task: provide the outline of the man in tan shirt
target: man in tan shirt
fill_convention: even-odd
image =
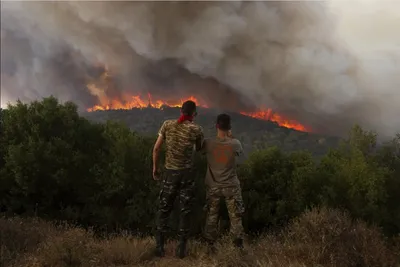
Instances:
[[[225,114],[220,114],[217,118],[217,137],[205,140],[202,149],[205,153],[207,157],[207,161],[208,165],[205,179],[207,199],[207,216],[204,236],[212,247],[217,237],[217,228],[219,215],[220,199],[223,198],[227,207],[230,219],[230,232],[233,237],[235,246],[243,248],[243,238],[244,232],[242,224],[242,216],[244,212],[244,206],[242,198],[240,183],[238,178],[236,169],[237,165],[237,158],[243,154],[242,146],[239,140],[233,138],[231,132],[231,120],[229,115]]]

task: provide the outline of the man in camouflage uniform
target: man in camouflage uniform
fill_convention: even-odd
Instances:
[[[185,256],[186,244],[190,226],[189,218],[191,211],[191,206],[194,195],[194,189],[195,183],[192,171],[193,157],[195,150],[200,150],[203,140],[203,132],[201,127],[193,122],[193,119],[196,115],[196,104],[192,101],[187,101],[182,105],[181,112],[181,117],[177,120],[168,120],[164,122],[159,132],[159,136],[155,144],[153,152],[153,179],[159,180],[158,169],[158,156],[162,143],[166,142],[165,175],[159,197],[159,207],[157,217],[156,252],[158,256],[164,256],[164,235],[167,230],[168,222],[174,203],[176,197],[179,196],[180,207],[179,230],[179,237],[180,241],[176,252],[178,257],[182,258]]]
[[[218,231],[217,232],[221,197],[225,200],[230,219],[230,232],[233,238],[235,246],[242,248],[243,244],[244,231],[242,224],[242,216],[244,212],[244,206],[242,198],[240,183],[236,171],[237,157],[243,154],[242,146],[239,140],[233,138],[231,134],[231,123],[230,116],[226,114],[220,114],[217,118],[217,138],[205,139],[202,150],[206,153],[208,166],[205,181],[207,189],[207,216],[204,236],[209,242],[213,251],[213,245],[217,237]]]

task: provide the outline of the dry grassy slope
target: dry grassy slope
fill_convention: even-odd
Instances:
[[[195,241],[190,242],[188,257],[182,260],[176,259],[173,255],[176,244],[172,241],[168,243],[166,251],[167,257],[161,259],[153,257],[154,240],[150,238],[139,239],[126,234],[121,234],[102,238],[96,237],[89,231],[69,226],[62,226],[56,227],[52,224],[39,220],[14,218],[8,219],[0,218],[0,266],[17,266],[21,267],[46,266],[58,267],[65,266],[99,267],[112,266],[158,266],[162,267],[173,266],[191,267],[208,266],[231,267],[237,266],[282,267],[318,266],[335,267],[394,267],[399,266],[400,254],[400,243],[390,243],[384,239],[378,229],[369,227],[365,223],[352,221],[346,214],[334,210],[318,209],[304,214],[294,221],[279,235],[270,234],[260,237],[251,244],[246,244],[245,252],[238,251],[232,247],[226,238],[219,244],[218,251],[215,255],[208,255],[205,245]]]
[[[327,152],[328,148],[336,145],[339,139],[335,137],[331,137],[317,134],[300,132],[295,130],[282,127],[273,122],[260,120],[239,114],[235,113],[229,113],[232,117],[233,131],[235,136],[242,141],[246,152],[250,152],[256,149],[260,149],[271,146],[278,146],[287,151],[301,150],[306,149],[318,156],[322,155]],[[162,110],[148,108],[146,109],[118,110],[104,111],[100,111],[82,114],[90,120],[98,122],[104,122],[108,120],[113,120],[122,122],[126,124],[133,130],[146,135],[155,135],[164,120],[169,119],[176,119],[179,115],[179,108],[166,108]],[[213,109],[199,109],[199,115],[195,120],[203,127],[206,136],[213,136],[215,132],[215,121],[216,117],[221,111]]]

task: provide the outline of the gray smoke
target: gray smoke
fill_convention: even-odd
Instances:
[[[85,2],[2,2],[1,40],[2,44],[2,81],[1,90],[3,98],[29,100],[52,94],[63,100],[74,100],[84,109],[100,101],[101,95],[123,97],[130,92],[150,92],[168,96],[175,94],[201,95],[211,106],[236,108],[267,107],[310,126],[317,131],[343,134],[354,122],[387,136],[400,131],[400,121],[397,117],[400,112],[400,65],[400,49],[388,49],[372,58],[345,44],[337,33],[337,20],[326,2]],[[100,93],[86,88],[87,81],[96,80],[101,72],[98,66],[107,66],[116,82]]]

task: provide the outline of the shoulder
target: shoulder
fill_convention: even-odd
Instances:
[[[189,128],[194,131],[199,132],[203,132],[203,128],[199,125],[195,123],[189,123],[187,124],[188,128]]]
[[[167,120],[165,121],[164,121],[159,131],[159,134],[165,135],[166,132],[169,132],[174,123],[174,120]]]
[[[206,152],[211,148],[213,147],[213,140],[215,139],[209,138],[204,138],[203,143],[203,151]]]
[[[201,130],[202,130],[202,128],[199,124],[193,123],[189,124],[192,125],[190,126],[196,129]]]
[[[208,144],[212,143],[213,139],[209,138],[204,138],[204,142],[203,140],[204,144]]]
[[[241,145],[241,143],[238,139],[232,138],[234,139],[231,139],[232,144],[239,145]]]
[[[242,149],[242,145],[240,141],[237,139],[232,139],[232,144],[231,142],[232,146],[237,147],[235,148],[240,150]]]
[[[171,119],[170,120],[166,120],[165,119],[164,124],[171,124],[176,123],[176,120]]]
[[[167,127],[175,123],[175,120],[167,120],[163,122],[163,127]]]

